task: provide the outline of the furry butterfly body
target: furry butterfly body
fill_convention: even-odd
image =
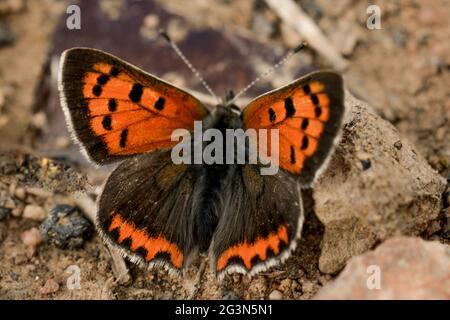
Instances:
[[[98,203],[97,226],[103,238],[110,244],[121,248],[121,252],[133,261],[149,267],[162,266],[178,272],[183,270],[197,251],[209,252],[213,270],[220,276],[227,272],[256,273],[285,260],[295,248],[303,223],[301,188],[310,186],[326,164],[339,133],[344,112],[342,78],[333,72],[316,72],[299,79],[288,85],[256,98],[242,112],[233,104],[226,103],[216,106],[210,113],[195,97],[119,59],[101,51],[85,48],[74,48],[63,53],[59,78],[61,100],[68,124],[85,153],[92,161],[99,165],[121,161],[106,182]],[[171,150],[177,142],[171,139],[172,132],[177,129],[193,130],[195,121],[202,121],[204,129],[215,128],[223,132],[228,129],[277,129],[279,133],[279,164],[281,169],[274,175],[260,175],[260,164],[221,164],[175,164],[171,157]],[[224,141],[224,149],[230,141]]]

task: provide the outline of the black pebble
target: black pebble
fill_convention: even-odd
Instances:
[[[42,222],[40,229],[46,243],[53,244],[62,249],[68,248],[71,249],[77,249],[81,248],[85,240],[89,239],[91,237],[93,230],[93,226],[80,212],[77,207],[66,205],[56,205],[51,211],[47,219]]]
[[[367,160],[361,160],[362,167],[363,171],[367,170],[371,167],[371,163],[370,159],[365,159]]]

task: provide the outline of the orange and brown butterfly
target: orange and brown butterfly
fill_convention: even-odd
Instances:
[[[98,203],[97,227],[103,238],[110,244],[120,248],[122,253],[133,261],[148,267],[163,266],[175,271],[182,271],[197,252],[209,252],[213,269],[218,276],[231,272],[254,274],[286,259],[295,248],[303,223],[301,188],[311,186],[326,164],[340,131],[344,112],[342,79],[338,74],[327,71],[311,73],[283,87],[256,98],[242,111],[233,103],[225,102],[218,105],[210,112],[192,95],[105,52],[87,48],[72,48],[62,54],[59,82],[61,101],[69,127],[87,157],[98,165],[120,162],[107,180]],[[171,150],[178,142],[171,139],[172,131],[181,128],[193,131],[195,121],[203,121],[204,129],[217,128],[222,131],[228,128],[279,129],[279,164],[281,169],[275,175],[261,175],[259,164],[176,164],[172,161]],[[224,141],[224,149],[229,141]]]

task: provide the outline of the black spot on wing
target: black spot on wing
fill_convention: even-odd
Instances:
[[[322,109],[318,106],[316,106],[314,110],[315,111],[315,115],[317,118],[321,116],[320,115],[322,114]]]
[[[132,88],[129,94],[129,97],[132,101],[137,103],[140,102],[143,92],[143,87],[141,84],[135,83]]]
[[[295,109],[292,98],[290,97],[289,97],[285,99],[285,106],[286,114],[286,118],[292,117],[295,113]]]
[[[146,258],[148,253],[147,249],[146,249],[143,247],[138,247],[134,252],[138,255],[144,259]]]
[[[128,134],[128,129],[125,129],[121,132],[119,145],[122,149],[123,148],[126,146]]]
[[[109,81],[110,77],[111,76],[103,74],[101,75],[97,78],[97,84],[102,85],[104,85]]]
[[[108,103],[108,108],[110,112],[113,112],[117,110],[117,103],[115,99],[110,99]]]
[[[291,164],[295,164],[296,162],[295,154],[295,150],[293,146],[291,144],[290,149],[290,158]]]
[[[311,92],[310,86],[307,84],[303,86],[303,90],[305,95],[309,95]]]
[[[98,97],[99,96],[101,95],[102,91],[102,86],[97,84],[97,85],[94,86],[92,91],[94,95]]]
[[[269,108],[269,119],[271,123],[274,123],[276,119],[276,114],[272,108]]]
[[[157,111],[162,111],[164,109],[165,105],[165,99],[163,97],[159,97],[157,101],[156,101],[154,105],[155,109],[159,110]]]
[[[116,67],[112,67],[109,73],[110,75],[114,77],[118,75],[120,72],[120,70]]]
[[[301,128],[302,130],[306,130],[309,125],[309,119],[305,118],[304,118],[301,124]]]
[[[301,147],[301,150],[303,150],[307,149],[309,144],[309,140],[307,136],[305,136],[307,135],[303,136]]]
[[[111,117],[110,115],[106,115],[103,119],[102,121],[102,125],[105,130],[110,130],[108,131],[112,130],[112,125],[111,127],[112,120],[111,122]]]
[[[319,100],[316,94],[312,94],[311,97],[310,95],[312,103],[316,106],[318,106],[319,102]]]

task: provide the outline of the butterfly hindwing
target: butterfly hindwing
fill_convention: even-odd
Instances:
[[[164,265],[175,271],[179,271],[185,266],[189,255],[197,245],[195,223],[196,218],[200,210],[197,190],[203,188],[197,184],[200,182],[198,170],[191,166],[183,164],[176,165],[170,160],[171,151],[159,151],[152,153],[140,155],[124,160],[112,173],[106,183],[98,204],[97,226],[106,241],[121,248],[121,252],[132,260],[148,267],[155,265]]]
[[[61,101],[64,108],[67,120],[71,125],[75,135],[89,157],[97,164],[106,164],[130,155],[138,154],[171,147],[177,142],[171,141],[171,133],[178,128],[192,129],[194,125],[194,120],[202,120],[208,112],[199,101],[187,93],[111,55],[98,50],[86,48],[74,48],[63,52],[59,80]]]
[[[335,140],[339,133],[344,113],[344,93],[342,77],[335,73],[327,71],[322,71],[309,74],[284,87],[265,94],[252,101],[243,111],[243,120],[245,128],[262,129],[279,129],[279,164],[281,168],[297,176],[303,186],[309,186],[314,180],[317,174],[328,158]],[[270,141],[271,130],[268,130],[268,141]]]
[[[281,170],[275,175],[260,175],[260,166],[247,164],[231,166],[228,176],[223,182],[222,199],[220,208],[221,214],[213,239],[211,248],[213,268],[220,277],[223,273],[234,272],[254,274],[274,265],[288,257],[291,251],[295,249],[296,241],[300,235],[303,222],[303,210],[299,183],[287,173]]]

